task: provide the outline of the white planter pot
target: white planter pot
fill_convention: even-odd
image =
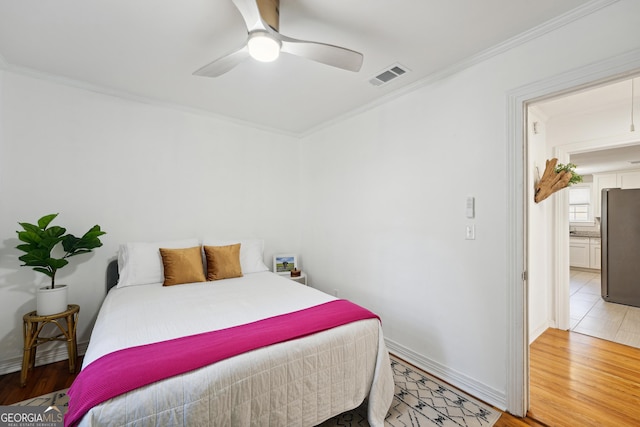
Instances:
[[[60,313],[67,310],[68,302],[68,290],[67,285],[57,285],[52,290],[50,286],[47,287],[39,288],[37,292],[37,315],[42,316],[50,315]]]

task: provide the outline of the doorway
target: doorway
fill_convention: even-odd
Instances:
[[[507,295],[508,300],[507,383],[506,403],[508,411],[518,416],[526,416],[529,404],[529,368],[528,363],[529,355],[528,290],[530,275],[535,272],[529,269],[528,243],[531,234],[527,209],[533,200],[533,189],[528,184],[528,175],[534,169],[529,166],[527,154],[527,106],[535,102],[622,79],[640,71],[640,49],[574,70],[515,89],[507,93],[507,139],[513,143],[507,145],[507,195],[509,206],[507,225],[508,281],[515,286],[508,286]],[[554,244],[549,240],[548,247],[550,253],[556,253],[561,242]],[[561,304],[558,300],[560,293],[549,297],[554,299],[554,313]],[[555,240],[563,240],[568,247],[568,224],[566,225],[567,234]],[[568,260],[559,259],[558,266],[564,264],[568,273]],[[559,203],[552,203],[554,212],[561,208]],[[568,161],[568,151],[565,157],[560,160]],[[560,272],[561,268],[554,268],[553,272]],[[559,282],[557,277],[553,277],[553,283]],[[560,223],[553,227],[561,227]],[[562,191],[558,193],[562,198]]]
[[[630,114],[633,78],[627,76],[617,81],[602,84],[594,83],[594,87],[528,104],[528,139],[529,177],[527,185],[532,188],[545,166],[545,160],[556,156],[560,164],[575,163],[574,159],[579,159],[576,173],[583,175],[589,189],[598,173],[639,168],[627,160],[640,160],[640,136],[630,130],[632,121]],[[569,298],[570,292],[569,227],[569,191],[559,191],[538,206],[529,203],[528,213],[529,220],[528,253],[536,255],[529,259],[530,282],[537,281],[548,286],[535,285],[529,293],[529,333],[531,342],[549,326],[568,331],[571,327]],[[589,221],[582,224],[580,231],[584,234],[600,235],[597,210],[599,191],[592,189],[591,198],[593,205],[589,212]],[[637,93],[635,103],[640,99]]]
[[[610,149],[635,146],[640,144],[640,135],[629,132],[626,134],[570,144],[556,148],[556,155],[565,162],[569,162],[572,154],[592,152],[598,152]],[[568,330],[570,326],[570,306],[569,302],[570,286],[570,280],[569,275],[570,265],[568,256],[561,256],[556,266],[555,276],[558,280],[556,284],[559,304],[556,311],[556,317],[559,329]],[[568,195],[565,191],[557,200],[557,206],[555,210],[555,221],[557,233],[555,253],[567,252],[569,246]]]

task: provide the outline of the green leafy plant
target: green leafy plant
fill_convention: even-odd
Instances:
[[[57,270],[66,266],[69,262],[66,258],[90,252],[96,248],[102,246],[99,237],[106,234],[98,225],[94,226],[81,237],[77,237],[71,234],[67,234],[65,228],[58,226],[48,226],[59,214],[48,214],[39,219],[36,225],[24,222],[19,223],[23,230],[17,232],[19,240],[24,243],[20,244],[16,248],[26,253],[18,258],[25,263],[20,266],[32,267],[35,271],[43,273],[51,278],[51,288],[55,288],[55,277]],[[61,258],[53,258],[52,252],[56,246],[61,243],[64,253]]]
[[[558,173],[565,171],[571,173],[571,178],[568,183],[568,185],[576,184],[577,183],[582,182],[583,178],[575,172],[576,165],[572,163],[563,164],[559,163],[555,168],[555,172]]]

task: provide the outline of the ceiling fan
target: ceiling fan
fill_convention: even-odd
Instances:
[[[229,71],[249,56],[259,61],[267,62],[274,61],[283,52],[295,55],[328,65],[346,70],[357,72],[361,68],[363,57],[361,53],[341,47],[317,42],[300,40],[288,37],[279,33],[279,6],[280,0],[232,0],[240,12],[246,24],[248,37],[242,46],[204,66],[193,73],[198,76],[217,77]]]

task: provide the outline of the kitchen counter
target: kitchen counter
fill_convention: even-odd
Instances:
[[[573,231],[569,233],[571,238],[572,237],[587,237],[592,238],[590,237],[596,238],[600,238],[602,234],[598,231]]]

